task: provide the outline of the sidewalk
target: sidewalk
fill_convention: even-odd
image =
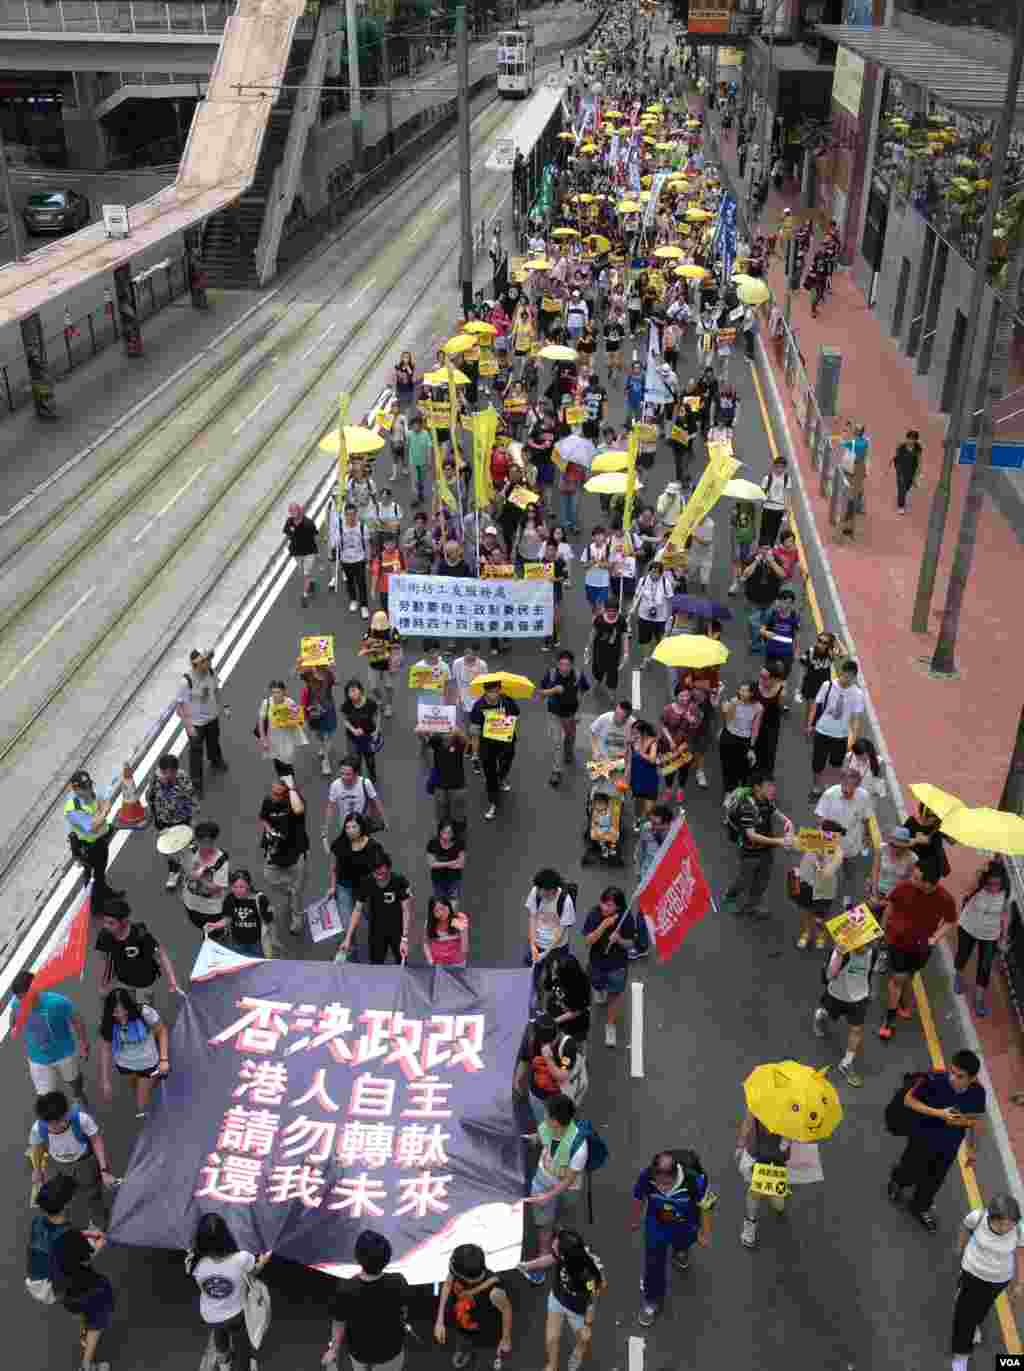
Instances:
[[[903,785],[927,779],[977,805],[998,805],[1021,711],[1019,682],[1024,654],[1018,632],[1019,578],[1010,569],[1021,565],[1020,540],[989,500],[981,515],[971,577],[962,613],[957,650],[959,680],[932,680],[927,669],[938,631],[969,473],[958,467],[932,605],[931,632],[914,635],[910,623],[932,492],[941,462],[946,417],[929,411],[913,381],[912,364],[870,309],[848,270],[840,269],[817,319],[811,316],[809,294],[793,292],[792,319],[812,384],[821,347],[838,347],[843,355],[837,409],[842,416],[867,425],[872,455],[865,496],[867,513],[852,544],[831,527],[780,362],[770,342],[766,349],[785,406],[812,509],[840,591],[865,680],[872,692],[892,767]],[[1019,1026],[1001,975],[993,979],[990,1016],[981,1020],[971,1012],[1018,1162],[1024,1167],[1024,1111],[1010,1103],[1009,1094],[1023,1085]],[[896,512],[892,455],[909,428],[919,429],[924,450],[923,477],[904,517]],[[980,864],[979,853],[951,847],[952,892],[960,898]],[[761,223],[778,223],[783,209],[796,203],[792,188],[779,195],[772,187]],[[721,159],[734,183],[739,185],[734,136],[720,137]],[[775,260],[767,278],[779,300],[786,289],[781,261]],[[1000,412],[1023,408],[1018,396]]]

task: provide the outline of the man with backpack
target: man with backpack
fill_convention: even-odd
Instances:
[[[737,787],[729,797],[726,809],[726,826],[739,851],[738,871],[724,894],[723,905],[728,901],[737,915],[759,918],[768,916],[758,907],[771,879],[775,850],[792,846],[793,822],[775,808],[775,783],[762,772],[753,772],[746,786]],[[781,819],[784,829],[783,836],[775,836],[772,831],[776,818]]]
[[[538,1127],[544,1121],[548,1101],[558,1094],[566,1093],[573,1101],[583,1099],[588,1083],[584,1051],[572,1035],[559,1029],[550,1013],[539,1013],[528,1024],[518,1055],[512,1090],[522,1098],[527,1082],[526,1098]]]
[[[695,1242],[702,1246],[709,1245],[712,1231],[711,1212],[717,1202],[699,1158],[691,1149],[658,1152],[639,1175],[633,1189],[633,1210],[631,1226],[635,1232],[643,1225],[645,1249],[642,1288],[645,1302],[637,1320],[644,1328],[652,1325],[663,1303],[666,1292],[666,1260],[671,1249],[673,1267],[682,1273],[689,1269],[689,1251]]]
[[[576,1107],[566,1094],[557,1094],[547,1099],[544,1118],[528,1141],[540,1144],[541,1151],[530,1192],[524,1203],[533,1206],[533,1217],[538,1236],[539,1255],[545,1256],[551,1252],[553,1232],[557,1223],[573,1220],[582,1195],[584,1174],[600,1168],[607,1160],[607,1148],[588,1122],[577,1118]],[[528,1279],[538,1284],[544,1280],[540,1271],[528,1275]]]
[[[52,1254],[57,1241],[72,1228],[68,1213],[71,1202],[77,1190],[77,1184],[71,1175],[59,1175],[42,1184],[36,1197],[36,1205],[40,1211],[31,1219],[25,1282],[28,1293],[42,1304],[56,1304],[57,1298],[52,1279]]]
[[[838,1065],[838,1070],[848,1084],[855,1088],[863,1085],[863,1079],[855,1069],[855,1059],[863,1043],[866,1014],[870,996],[871,982],[878,956],[878,943],[871,943],[846,954],[836,947],[827,956],[822,971],[824,986],[819,1005],[814,1011],[813,1032],[816,1037],[824,1038],[829,1024],[845,1017],[847,1024],[846,1050]],[[852,901],[847,901],[847,917],[854,925],[864,919],[848,908]]]
[[[575,898],[579,888],[573,883],[564,883],[558,872],[551,868],[544,868],[537,872],[525,903],[528,920],[528,950],[525,965],[536,967],[534,987],[539,987],[544,958],[556,959],[560,956],[567,955],[570,932],[576,922]]]
[[[112,988],[121,987],[128,989],[140,1005],[152,1005],[158,980],[165,975],[170,993],[177,993],[179,988],[174,967],[165,949],[148,929],[145,923],[132,921],[130,908],[124,900],[108,901],[100,921],[102,929],[95,944],[96,950],[105,955],[98,977],[99,993],[105,996]]]
[[[72,1177],[85,1198],[92,1226],[102,1232],[106,1230],[109,1218],[109,1206],[104,1187],[113,1183],[103,1137],[95,1120],[76,1104],[69,1107],[67,1098],[61,1091],[53,1091],[36,1098],[36,1120],[29,1134],[29,1154],[32,1165],[32,1184],[34,1192],[44,1184],[48,1167],[63,1175]]]

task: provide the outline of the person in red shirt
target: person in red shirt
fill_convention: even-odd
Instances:
[[[955,933],[958,915],[955,900],[940,884],[926,881],[918,869],[910,879],[897,884],[889,894],[882,915],[889,961],[888,1004],[885,1020],[879,1029],[879,1036],[884,1040],[891,1038],[896,1017],[912,1019],[913,1011],[910,1002],[910,985],[913,975],[925,966],[935,945],[943,938]]]

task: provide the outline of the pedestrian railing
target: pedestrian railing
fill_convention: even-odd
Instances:
[[[85,314],[74,319],[67,313],[62,328],[44,336],[47,364],[54,378],[61,379],[120,339],[115,303],[111,296]],[[184,256],[164,260],[142,271],[134,279],[137,308],[140,322],[150,318],[188,290],[187,266]],[[31,381],[24,355],[0,360],[0,413],[12,413],[32,400]]]

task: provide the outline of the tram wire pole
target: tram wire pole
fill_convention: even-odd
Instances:
[[[346,0],[346,39],[349,77],[349,92],[352,141],[352,162],[357,175],[363,171],[363,124],[361,102],[359,55],[357,32],[356,0]]]
[[[456,10],[456,53],[458,92],[458,157],[459,163],[461,239],[460,268],[461,297],[463,314],[468,318],[473,304],[473,248],[470,144],[469,55],[467,16],[465,4],[459,4]]]

